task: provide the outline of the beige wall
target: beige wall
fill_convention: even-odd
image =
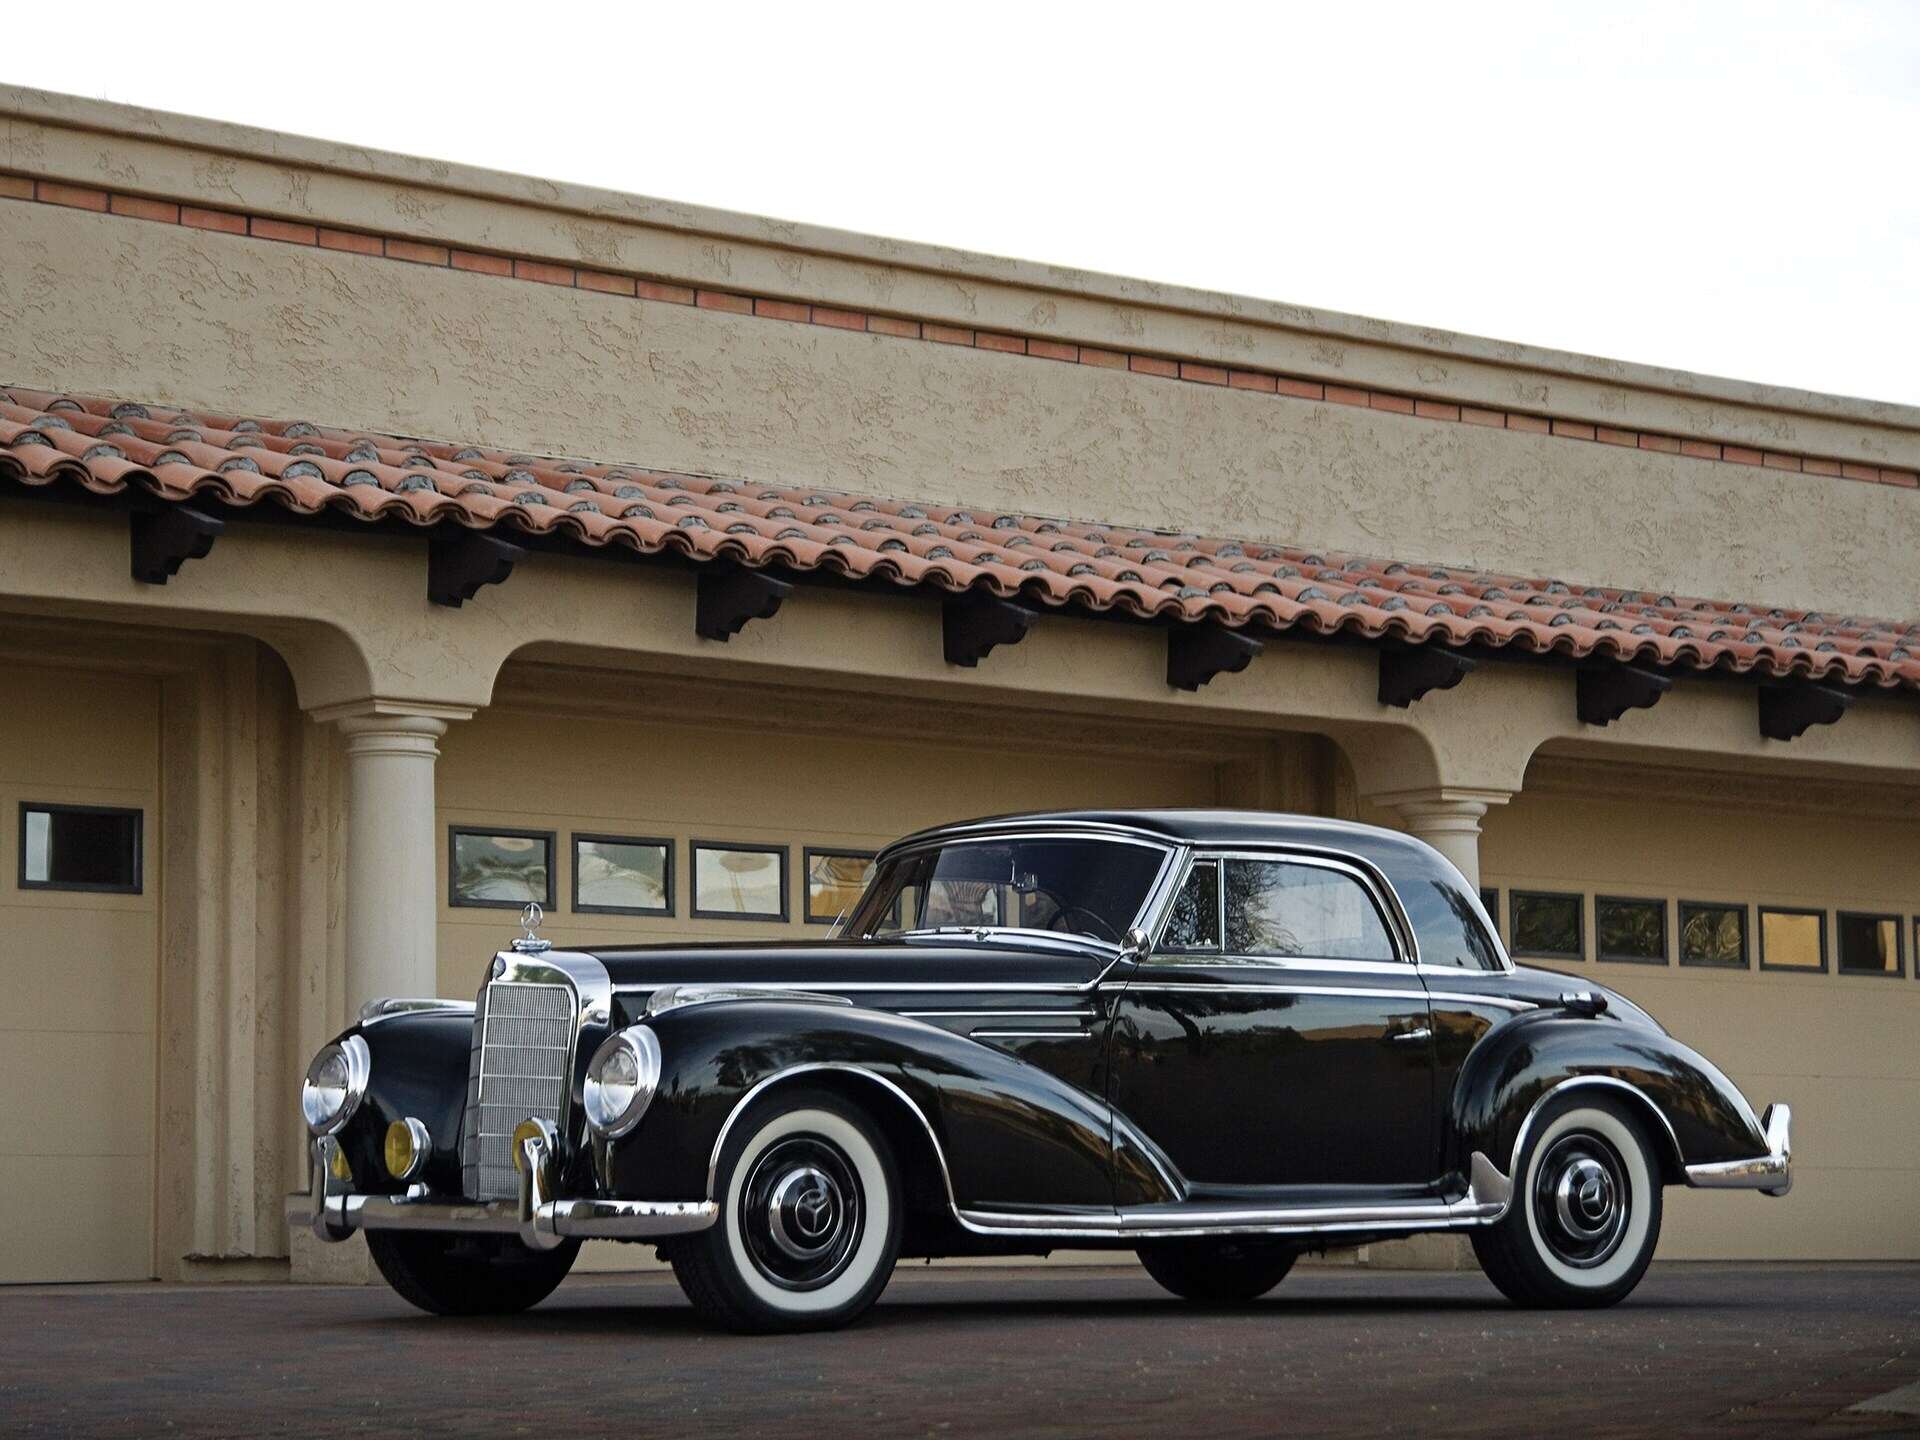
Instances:
[[[1824,793],[1817,787],[1765,787],[1738,776],[1700,778],[1540,761],[1526,790],[1488,819],[1483,845],[1483,885],[1500,887],[1504,910],[1511,887],[1580,892],[1587,897],[1586,947],[1593,954],[1592,897],[1598,894],[1826,909],[1831,968],[1835,909],[1900,914],[1906,934],[1906,974],[1901,978],[1761,972],[1750,926],[1750,971],[1540,960],[1548,968],[1593,976],[1644,1005],[1679,1038],[1722,1066],[1758,1108],[1776,1099],[1794,1106],[1794,1189],[1785,1200],[1671,1190],[1663,1257],[1920,1258],[1912,1198],[1919,1185],[1920,983],[1913,978],[1912,923],[1920,908],[1920,818],[1868,792]]]
[[[1920,498],[1910,491],[1163,381],[1133,374],[692,309],[35,205],[11,205],[0,233],[0,380],[555,453],[1133,525],[1172,528],[1694,595],[1888,616],[1920,614],[1920,579],[1904,559],[1920,546]]]

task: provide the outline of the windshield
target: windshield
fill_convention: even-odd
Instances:
[[[1098,839],[972,839],[916,849],[881,863],[848,921],[844,934],[866,939],[939,928],[1016,928],[1085,936],[1118,946],[1137,919],[1166,855],[1153,846]]]

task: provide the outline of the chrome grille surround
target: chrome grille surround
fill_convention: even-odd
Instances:
[[[565,1143],[583,1027],[608,1025],[612,990],[604,967],[591,956],[565,952],[529,953],[505,952],[495,956],[476,1000],[461,1148],[463,1196],[475,1200],[510,1200],[518,1196],[518,1178],[512,1161],[512,1133],[529,1117],[547,1120]]]

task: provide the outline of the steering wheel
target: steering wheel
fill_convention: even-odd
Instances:
[[[1060,911],[1049,924],[1048,929],[1073,933],[1089,933],[1115,944],[1124,944],[1123,937],[1100,915],[1083,906],[1069,906]]]

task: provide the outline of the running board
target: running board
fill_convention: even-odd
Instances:
[[[1083,1214],[1028,1214],[956,1209],[959,1222],[973,1233],[1051,1237],[1147,1239],[1240,1234],[1277,1235],[1449,1229],[1494,1224],[1506,1214],[1511,1201],[1512,1183],[1481,1151],[1471,1156],[1467,1194],[1453,1201],[1274,1208],[1204,1204],[1157,1205]]]

